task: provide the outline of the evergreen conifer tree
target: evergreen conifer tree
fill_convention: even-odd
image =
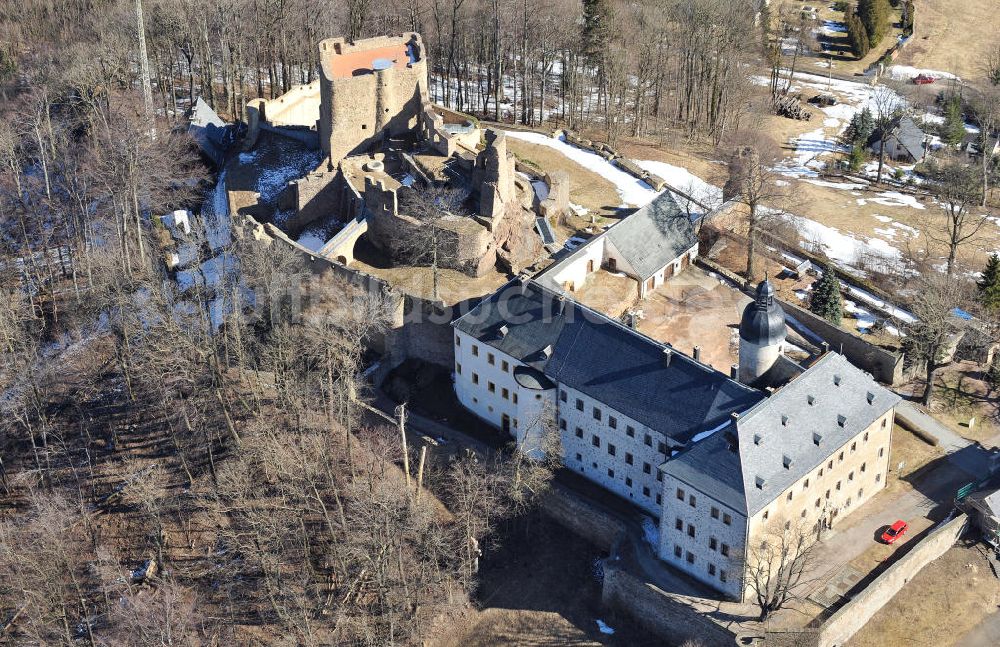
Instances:
[[[997,253],[993,253],[989,258],[981,278],[977,283],[979,294],[979,299],[983,306],[992,310],[1000,309],[1000,257]]]
[[[823,274],[813,285],[812,295],[810,301],[810,311],[839,326],[842,319],[842,302],[839,282],[836,272],[832,267],[828,267]]]
[[[962,113],[962,102],[960,96],[956,94],[951,96],[947,101],[945,105],[945,122],[943,126],[942,135],[943,140],[948,143],[954,145],[962,142],[966,134],[963,114]]]

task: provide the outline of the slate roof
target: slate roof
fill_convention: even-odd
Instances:
[[[726,498],[720,500],[751,517],[768,505],[792,484],[818,467],[852,438],[900,402],[899,396],[877,384],[871,376],[850,364],[842,355],[830,352],[826,354],[799,376],[738,418],[734,437],[732,424],[686,450],[664,464],[663,470],[714,496],[718,493]],[[756,486],[758,476],[764,480],[762,489]],[[814,443],[814,434],[820,434],[820,446]],[[727,432],[737,443],[725,442]],[[791,461],[787,469],[784,464],[786,456]]]
[[[640,278],[644,280],[694,246],[697,242],[694,226],[686,213],[682,211],[668,191],[664,191],[651,202],[613,226],[607,231],[606,236],[634,269]]]
[[[500,290],[453,324],[459,330],[543,372],[550,379],[577,390],[638,422],[664,434],[672,444],[685,444],[696,434],[726,421],[732,411],[745,410],[763,398],[762,393],[741,384],[672,348],[669,364],[665,361],[666,346],[571,300],[561,300],[557,293],[533,282],[521,284],[515,281]]]
[[[905,149],[914,160],[921,160],[924,155],[925,132],[909,117],[904,117],[891,127],[890,136],[895,139],[901,148]],[[880,134],[875,132],[868,143],[877,153],[880,140]]]

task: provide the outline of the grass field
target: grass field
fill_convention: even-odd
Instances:
[[[917,67],[951,72],[968,81],[981,81],[984,74],[983,65],[988,52],[1000,46],[1000,5],[994,0],[915,0],[915,38],[901,54],[898,63]]]

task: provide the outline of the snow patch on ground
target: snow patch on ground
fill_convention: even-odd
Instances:
[[[615,633],[615,629],[606,624],[603,620],[599,619],[594,619],[597,625],[600,633],[607,635],[612,635]]]
[[[902,65],[892,65],[886,71],[887,75],[894,80],[910,80],[921,74],[932,77],[935,79],[958,79],[959,77],[954,74],[948,72]]]
[[[555,149],[574,162],[610,181],[614,185],[625,205],[644,206],[659,194],[643,182],[621,170],[599,155],[568,144],[562,139],[557,139],[538,133],[515,131],[505,131],[508,137]]]
[[[834,182],[812,179],[806,179],[805,181],[812,184],[823,187],[841,190],[857,190],[866,188],[867,184]]]
[[[904,206],[922,210],[926,207],[919,202],[915,196],[892,191],[879,193],[879,196],[870,200],[884,206]]]

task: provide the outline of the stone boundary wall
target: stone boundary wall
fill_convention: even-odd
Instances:
[[[651,584],[643,582],[615,566],[605,563],[602,603],[626,613],[647,629],[676,645],[688,640],[705,647],[732,647],[736,641],[736,634],[711,619],[707,614],[711,610],[703,604],[712,600],[701,600],[668,593]]]
[[[842,353],[855,365],[871,374],[878,381],[891,385],[899,384],[903,379],[904,356],[877,346],[832,324],[801,307],[788,301],[777,299],[788,317],[792,319],[789,323],[794,328],[803,328],[814,336],[818,337],[829,344],[831,349]]]
[[[913,548],[825,621],[822,626],[819,647],[839,647],[843,645],[908,583],[915,576],[927,565],[939,557],[955,544],[968,525],[968,516],[963,514],[933,530]]]

